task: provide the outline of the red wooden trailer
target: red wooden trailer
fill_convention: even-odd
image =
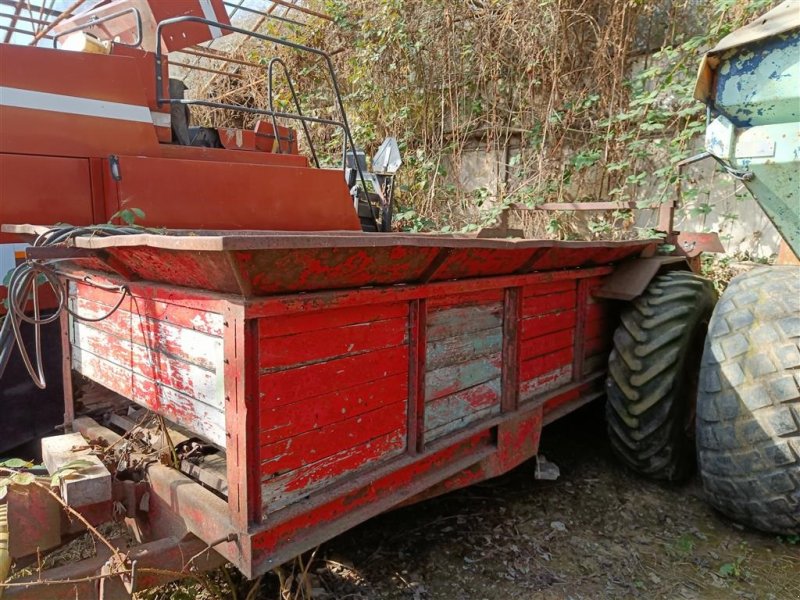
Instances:
[[[183,486],[154,482],[149,519],[158,521],[159,510],[174,514],[205,543],[228,539],[214,548],[250,578],[387,509],[499,475],[536,454],[542,427],[602,394],[617,304],[604,298],[604,286],[622,261],[653,252],[655,241],[587,243],[481,239],[457,236],[341,233],[198,232],[194,234],[79,237],[73,243],[86,254],[82,269],[65,270],[73,312],[94,319],[122,302],[109,318],[95,322],[65,316],[66,378],[73,370],[152,410],[225,451],[228,494],[224,497],[183,476]],[[657,270],[665,260],[636,258],[636,264]]]
[[[110,475],[103,502],[73,507],[92,523],[111,517],[112,500],[123,509],[144,545],[14,582],[5,598],[39,598],[44,577],[49,598],[119,598],[195,568],[209,568],[224,557],[251,578],[381,512],[499,475],[537,454],[541,427],[603,394],[619,302],[639,297],[659,270],[689,268],[684,257],[655,257],[657,241],[561,242],[445,235],[381,233],[392,229],[392,151],[378,173],[367,172],[351,135],[330,56],[321,51],[210,19],[207,11],[224,10],[222,2],[119,0],[64,20],[56,35],[97,32],[99,24],[119,29],[103,54],[1,44],[0,53],[17,65],[2,82],[13,92],[0,98],[0,160],[0,220],[5,223],[38,222],[104,223],[138,209],[145,227],[192,228],[141,234],[110,225],[50,231],[56,242],[29,247],[8,288],[16,339],[37,274],[63,278],[66,297],[60,297],[66,425],[92,439],[118,440],[119,434],[76,416],[72,396],[74,372],[154,412],[217,451],[215,472],[146,463],[143,482]],[[225,32],[301,51],[317,62],[331,80],[336,120],[303,115],[284,63],[275,57],[266,66],[270,109],[185,98],[168,77],[169,52]],[[189,128],[188,111],[191,104],[263,116],[253,129]],[[32,556],[46,510],[17,494],[11,541],[28,543],[15,556]],[[320,168],[307,126],[310,122],[342,131],[342,168]],[[672,230],[671,203],[660,206],[659,228],[682,253],[694,257],[710,245],[704,234],[678,237]],[[295,113],[273,111],[272,68],[282,66]],[[604,210],[636,208],[626,203],[578,203],[555,208]],[[297,132],[278,124],[278,118],[302,126],[311,160],[299,153]],[[676,297],[692,310],[698,281],[690,281]],[[657,346],[659,330],[637,338],[645,353]],[[2,225],[3,234],[32,234],[33,228]],[[638,361],[630,380],[648,375],[647,361]],[[635,389],[630,410],[643,410],[640,402]],[[689,327],[674,327],[701,331],[702,315]],[[680,342],[697,346],[696,334]]]

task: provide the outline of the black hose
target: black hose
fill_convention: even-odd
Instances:
[[[13,270],[8,283],[8,310],[0,326],[0,379],[2,378],[16,344],[26,369],[37,387],[44,389],[46,385],[44,373],[41,340],[41,326],[51,323],[59,319],[63,311],[82,321],[97,322],[110,317],[122,304],[129,292],[127,286],[105,287],[94,283],[88,278],[84,278],[84,282],[109,291],[117,291],[121,294],[118,303],[106,314],[97,318],[84,317],[71,310],[68,304],[68,294],[53,265],[63,259],[43,260],[28,259]],[[72,226],[56,226],[38,235],[33,242],[33,247],[47,247],[65,243],[78,236],[88,235],[101,237],[140,234],[144,230],[134,227],[120,227],[107,224],[80,227]],[[49,285],[56,297],[57,308],[53,314],[42,318],[39,297],[39,287],[45,284]],[[22,322],[35,327],[33,359],[25,346],[21,331]]]

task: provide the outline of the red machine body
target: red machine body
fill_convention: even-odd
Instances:
[[[174,115],[191,108],[158,100],[169,97],[169,54],[227,34],[230,23],[222,0],[119,0],[104,3],[55,23],[50,32],[57,47],[0,43],[0,224],[27,223],[84,225],[109,222],[126,209],[137,209],[137,224],[156,227],[203,229],[256,229],[301,231],[362,230],[342,169],[314,168],[299,150],[296,132],[272,119],[260,120],[252,130],[220,128],[213,131],[220,147],[200,147],[179,143],[174,130]],[[26,376],[19,356],[15,354],[0,393],[0,400],[13,417],[0,424],[0,452],[51,430],[61,419],[61,387],[54,383],[45,391],[37,390]],[[18,236],[0,232],[0,281],[24,256],[24,245]],[[62,42],[86,31],[108,41],[102,53],[62,50]],[[162,29],[158,48],[156,33],[160,22],[172,18],[209,19],[216,25],[184,21]],[[35,397],[44,410],[35,419],[25,406]],[[49,362],[57,369],[61,359],[54,351]],[[57,334],[52,326],[45,331],[48,341]],[[6,297],[6,287],[0,282],[0,302]],[[52,308],[52,298],[43,298],[44,308]],[[159,57],[161,80],[156,77]]]
[[[311,168],[307,158],[299,153],[294,131],[279,126],[278,138],[289,141],[276,153],[276,138],[271,123],[262,122],[252,131],[222,129],[218,131],[223,148],[204,148],[172,143],[170,104],[157,102],[153,36],[156,23],[166,18],[185,15],[205,16],[202,6],[210,6],[212,17],[228,20],[221,1],[173,0],[166,2],[123,0],[108,4],[60,24],[63,31],[124,9],[138,9],[142,24],[142,44],[134,48],[117,43],[111,45],[109,55],[0,43],[0,224],[64,222],[77,225],[106,222],[124,208],[138,208],[146,214],[139,224],[170,228],[257,229],[306,231],[361,230],[341,169]],[[173,51],[222,35],[215,28],[192,22],[164,30],[164,49]],[[122,42],[132,38],[131,14],[125,14],[100,26]],[[162,71],[166,83],[168,62],[165,55]],[[0,234],[0,244],[16,241]]]

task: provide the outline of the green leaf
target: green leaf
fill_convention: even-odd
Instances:
[[[23,485],[29,485],[35,482],[36,478],[32,473],[22,472],[13,474],[10,481],[14,484]]]
[[[66,471],[66,470],[75,471],[82,469],[90,468],[96,466],[96,463],[85,459],[77,459],[69,462],[63,465],[56,471],[55,471],[54,475]]]
[[[581,152],[573,157],[572,162],[576,169],[580,169],[592,166],[597,163],[602,154],[599,150],[589,151]]]
[[[12,469],[27,468],[33,467],[34,463],[26,461],[16,458],[7,459],[7,460],[0,463],[0,467],[4,467]]]
[[[125,224],[129,226],[134,224],[137,219],[143,219],[145,215],[144,211],[139,208],[126,208],[120,210],[113,214],[109,220],[109,224],[112,224],[115,219],[119,219]]]

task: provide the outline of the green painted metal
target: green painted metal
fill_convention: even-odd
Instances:
[[[779,232],[796,254],[800,255],[800,28],[729,49],[715,56],[720,61],[714,73],[713,92],[708,101],[713,112],[720,115],[710,123],[706,133],[706,149],[725,165],[742,176],[744,184],[762,207]]]

